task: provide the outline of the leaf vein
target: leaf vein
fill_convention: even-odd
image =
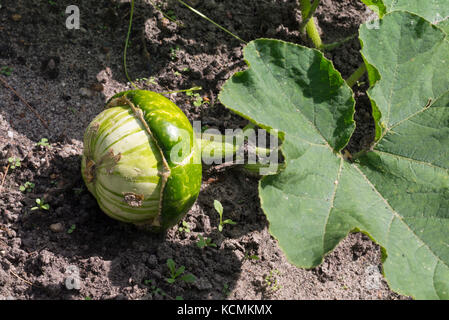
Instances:
[[[439,261],[444,265],[449,268],[449,265],[442,261],[440,257],[421,239],[419,237],[402,218],[393,208],[390,204],[382,195],[377,189],[371,182],[365,174],[361,171],[359,167],[354,165],[353,167],[357,170],[364,180],[371,186],[374,191],[379,197],[388,207],[391,211],[394,216],[404,225],[423,247],[427,248],[430,253]]]
[[[305,121],[306,122],[310,125],[323,140],[329,148],[333,151],[333,149],[329,144],[329,143],[324,137],[324,136],[317,127],[313,124],[311,120],[307,118],[299,108],[296,109]],[[279,84],[272,70],[265,60],[266,59],[261,59],[262,62],[266,69],[274,80],[276,80],[272,82]],[[286,100],[290,102],[290,105],[294,107],[295,105],[291,99],[282,89],[283,88],[279,88],[279,91]],[[256,51],[259,56],[260,52],[256,47],[255,50]],[[260,79],[259,73],[256,74],[258,75]]]
[[[328,226],[329,218],[331,214],[334,207],[335,196],[336,196],[337,191],[343,167],[344,159],[340,157],[340,165],[337,173],[337,177],[335,181],[334,182],[334,188],[330,203],[329,211],[327,215],[325,220],[323,233],[322,240],[322,244],[323,246],[322,251],[324,254],[325,250],[325,241],[326,231]]]

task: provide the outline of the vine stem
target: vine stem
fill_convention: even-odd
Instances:
[[[211,23],[225,32],[229,34],[238,40],[246,44],[248,43],[242,39],[227,29],[223,27],[202,13],[192,7],[181,0],[176,0],[180,3],[186,7],[190,10]]]
[[[132,26],[133,16],[134,12],[135,0],[131,0],[131,7],[129,24],[126,38],[123,59],[124,69],[126,78],[131,84],[135,89],[139,89],[131,79],[130,79],[127,68],[127,49],[129,44],[129,40]],[[248,43],[227,29],[217,23],[181,0],[176,0],[180,3],[199,16],[208,21],[225,32],[229,34],[238,40],[246,44]],[[163,14],[163,16],[170,20],[176,23],[176,21],[167,16],[164,12],[151,1],[150,0],[150,4]],[[166,94],[180,92],[190,91],[195,90],[199,90],[195,87],[190,89],[166,92],[160,94]]]
[[[355,34],[353,35],[352,35],[342,39],[342,40],[333,43],[327,44],[323,44],[321,48],[325,51],[330,51],[342,45],[343,44],[356,38],[358,36]]]
[[[177,90],[173,91],[159,92],[160,94],[164,94],[164,95],[168,94],[179,93],[185,92],[198,91],[202,90],[202,87],[198,86],[193,87],[188,89]]]
[[[300,26],[300,32],[302,33],[304,30],[307,24],[313,16],[318,6],[319,6],[320,0],[315,0],[311,5],[309,11],[306,18],[303,17],[303,21]]]
[[[357,82],[365,73],[367,69],[365,63],[364,63],[358,67],[354,72],[346,81],[346,82],[349,87],[353,87]]]
[[[310,0],[300,0],[300,7],[304,26],[301,26],[300,30],[302,31],[305,27],[307,34],[310,38],[317,49],[322,49],[323,44],[313,17],[315,11],[319,4],[320,0],[314,0],[313,4],[310,3]]]
[[[127,79],[135,89],[138,89],[136,85],[134,83],[130,78],[128,74],[127,67],[127,49],[129,44],[129,40],[132,26],[133,15],[134,11],[135,0],[131,0],[131,8],[129,24],[125,44],[123,59],[125,75]]]

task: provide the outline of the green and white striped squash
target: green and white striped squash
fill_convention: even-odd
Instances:
[[[101,209],[112,218],[133,224],[150,226],[149,229],[158,231],[167,229],[180,221],[196,200],[200,189],[202,172],[200,151],[191,124],[183,112],[173,102],[161,95],[150,91],[140,90],[132,90],[117,94],[109,100],[105,110],[95,117],[85,131],[84,146],[81,169],[83,178],[88,189],[95,197]]]

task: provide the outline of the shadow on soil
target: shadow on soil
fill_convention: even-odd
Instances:
[[[257,201],[247,201],[253,197],[257,197],[257,181],[234,174],[217,174],[213,177],[204,177],[210,182],[202,190],[195,206],[187,215],[186,219],[192,230],[188,233],[179,232],[175,226],[165,234],[150,234],[131,225],[115,221],[106,216],[99,208],[94,197],[86,190],[80,174],[81,156],[60,157],[56,151],[38,147],[22,161],[22,170],[38,170],[34,177],[37,188],[31,193],[27,193],[22,200],[22,214],[16,223],[17,237],[21,239],[22,249],[36,255],[36,259],[28,259],[23,270],[29,275],[38,279],[43,273],[43,262],[42,252],[48,251],[57,257],[63,257],[65,264],[52,263],[55,273],[66,273],[67,263],[74,265],[80,270],[81,281],[100,282],[104,293],[108,287],[117,287],[130,291],[145,288],[154,293],[157,287],[171,297],[181,296],[185,299],[222,299],[224,294],[217,289],[226,287],[231,290],[239,276],[241,264],[241,256],[236,255],[234,240],[242,235],[266,227],[266,221],[254,212],[259,212]],[[61,285],[39,284],[29,288],[31,295],[37,298],[63,298],[68,299],[79,296],[82,292],[66,290],[63,285],[65,279],[60,279]],[[165,261],[170,258],[174,259],[178,267],[184,265],[187,273],[193,273],[197,279],[192,285],[179,281],[170,286],[165,280],[170,275]],[[238,226],[226,227],[222,233],[217,231],[218,215],[212,207],[213,199],[221,199],[224,209],[224,216],[235,221]],[[197,248],[198,232],[211,239],[217,244],[217,248],[210,247],[203,249]],[[40,198],[50,205],[50,210],[30,210],[36,198]],[[48,158],[48,163],[37,168],[35,159]],[[60,232],[54,232],[50,226],[58,223],[62,225]],[[119,299],[125,296],[112,294],[101,299]],[[243,190],[236,190],[235,183],[240,183]],[[245,250],[255,250],[250,242]],[[160,294],[155,294],[152,298],[162,298]],[[74,225],[74,232],[67,231]]]

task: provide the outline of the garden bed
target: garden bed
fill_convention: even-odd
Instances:
[[[131,88],[124,75],[123,49],[131,3],[116,1],[43,1],[1,1],[0,16],[0,67],[7,67],[1,76],[12,87],[0,86],[0,172],[6,172],[9,157],[20,159],[20,166],[8,169],[0,195],[0,297],[19,299],[171,299],[177,297],[188,299],[404,299],[390,290],[385,280],[381,277],[381,249],[362,233],[351,234],[316,268],[309,270],[298,268],[289,263],[268,230],[268,222],[260,207],[257,178],[247,176],[236,170],[204,169],[200,197],[184,219],[190,230],[170,229],[165,235],[153,235],[108,218],[99,208],[95,199],[85,188],[80,172],[83,131],[114,93]],[[217,97],[225,81],[237,71],[247,69],[242,54],[243,44],[174,1],[158,2],[162,9],[182,24],[170,22],[147,1],[137,1],[128,55],[128,72],[139,88],[162,92],[201,86],[202,105],[194,105],[195,97],[180,93],[167,95],[192,121],[201,119],[203,126],[220,129],[244,127],[247,121],[225,109]],[[298,31],[301,20],[296,1],[208,1],[192,1],[197,9],[247,41],[262,37],[279,39],[310,46]],[[337,1],[324,0],[316,13],[325,43],[335,42],[357,33],[359,25],[371,17],[372,13],[358,0]],[[355,87],[357,129],[349,145],[350,152],[359,151],[373,140],[374,128],[369,100],[365,93],[368,83]],[[358,37],[325,54],[346,79],[362,63]],[[192,284],[179,281],[169,285],[168,258],[197,278]],[[74,3],[80,8],[81,30],[67,30],[65,8]],[[218,232],[219,217],[213,205],[215,199],[223,204],[225,217],[238,223]],[[200,249],[197,245],[199,235],[209,238],[218,246]],[[49,209],[33,210],[37,198],[49,205]],[[80,286],[71,287],[69,278],[80,278]],[[37,111],[42,121],[29,108]],[[21,191],[20,186],[30,189]]]

